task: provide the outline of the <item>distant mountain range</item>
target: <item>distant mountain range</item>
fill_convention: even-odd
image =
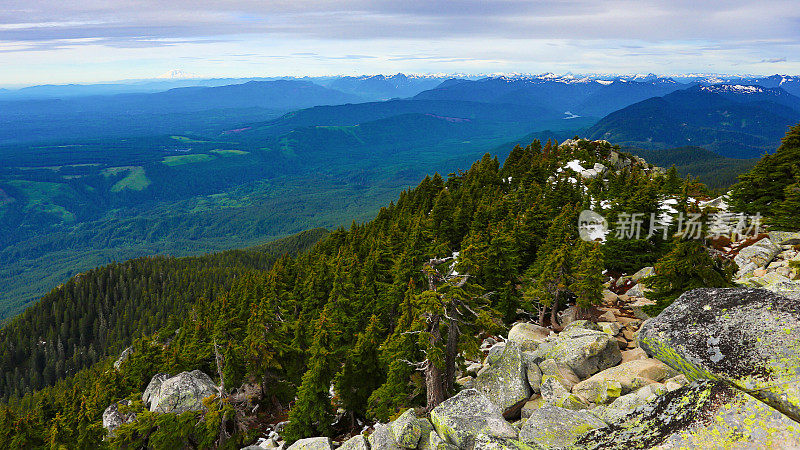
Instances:
[[[800,122],[800,99],[781,88],[769,88],[752,85],[723,84],[706,86],[700,85],[636,103],[608,115],[586,131],[586,136],[596,139],[604,139],[624,145],[653,149],[689,146],[702,147],[726,157],[739,158],[753,158],[775,149],[789,127]]]

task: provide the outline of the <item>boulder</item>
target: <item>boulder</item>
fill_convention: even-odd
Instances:
[[[648,359],[648,354],[642,349],[637,347],[630,350],[623,351],[621,352],[622,358],[622,362],[623,364],[630,361]]]
[[[505,351],[506,343],[498,343],[490,347],[484,365],[493,365],[498,361]]]
[[[154,395],[157,394],[160,388],[164,381],[170,378],[170,375],[166,373],[160,373],[155,375],[154,375],[148,385],[145,389],[142,395],[142,400],[145,406],[149,405]]]
[[[586,320],[575,320],[565,325],[561,333],[577,328],[588,330],[600,331],[599,327],[596,323]]]
[[[287,450],[333,450],[331,439],[326,437],[313,437],[298,440],[290,446],[289,446]]]
[[[527,402],[526,402],[521,411],[521,418],[525,419],[529,418],[533,411],[547,404],[542,396],[538,395],[531,399]]]
[[[209,376],[198,370],[190,372],[183,372],[173,377],[167,377],[163,374],[159,374],[153,377],[143,395],[143,401],[151,412],[168,413],[174,413],[178,414],[189,411],[204,411],[203,399],[218,394],[217,388]]]
[[[800,232],[774,231],[770,231],[768,234],[770,241],[774,244],[779,246],[782,245],[795,245],[800,244]]]
[[[375,450],[403,450],[403,447],[398,446],[393,435],[390,424],[376,423],[372,433],[368,438],[369,448]]]
[[[507,342],[511,342],[516,344],[524,351],[536,350],[538,347],[540,342],[550,335],[550,330],[532,323],[519,323],[514,325],[509,332]]]
[[[655,275],[655,271],[654,267],[650,266],[649,267],[645,267],[641,269],[629,277],[631,281],[639,283],[638,282],[643,279]]]
[[[689,382],[685,375],[681,374],[681,375],[676,376],[665,381],[664,380],[664,384],[665,388],[669,391],[673,391],[679,389],[684,386],[690,383]]]
[[[554,406],[545,406],[534,411],[520,431],[519,441],[547,448],[567,448],[573,445],[581,436],[589,431],[606,426],[605,422],[585,411],[575,411]]]
[[[431,448],[430,438],[432,431],[434,435],[435,433],[434,428],[431,422],[426,418],[417,419],[421,429],[421,436],[419,441],[417,447],[422,450],[430,450]]]
[[[499,407],[506,417],[513,417],[518,416],[519,410],[532,393],[527,380],[527,369],[520,346],[516,342],[509,341],[506,345],[502,354],[495,363],[478,375],[474,383],[475,389]]]
[[[482,434],[476,437],[475,443],[473,448],[476,450],[532,450],[531,447],[514,439],[505,439]]]
[[[454,445],[446,442],[438,435],[436,431],[430,431],[428,439],[428,444],[431,450],[455,450],[459,448]],[[425,448],[419,447],[423,450]]]
[[[659,397],[648,403],[643,403],[630,396],[619,397],[618,402],[631,402],[624,405],[626,410],[636,404],[635,412],[621,418],[622,422],[606,428],[591,431],[580,438],[575,444],[577,448],[594,450],[644,448],[674,449],[695,448],[797,448],[800,444],[800,425],[756,399],[721,382],[701,381]]]
[[[130,405],[130,401],[124,399],[123,401],[112,403],[109,407],[105,409],[102,415],[102,425],[108,432],[110,436],[114,435],[115,430],[124,424],[130,423],[134,421],[137,415],[133,412],[128,412],[124,413],[120,410],[120,406],[126,407]]]
[[[735,256],[734,261],[740,269],[736,276],[739,277],[757,268],[762,268],[767,266],[781,250],[780,246],[775,244],[768,238],[764,238],[759,241],[743,249]]]
[[[545,402],[553,404],[558,402],[569,395],[570,391],[563,386],[554,376],[544,375],[542,380],[541,389],[541,395]]]
[[[678,375],[677,371],[661,361],[650,358],[649,359],[629,361],[608,369],[604,370],[581,382],[575,385],[572,391],[583,396],[588,400],[595,403],[600,403],[592,400],[593,396],[585,396],[584,393],[596,392],[600,388],[604,389],[608,382],[618,382],[622,390],[621,394],[617,394],[616,397],[622,394],[626,394],[640,387],[642,383],[637,382],[637,378],[643,378],[652,382],[660,381]]]
[[[416,448],[419,442],[422,432],[420,421],[417,417],[413,408],[408,408],[403,414],[390,424],[392,433],[397,444],[402,447],[409,448]]]
[[[539,367],[541,371],[542,377],[546,375],[554,378],[558,380],[567,391],[571,390],[574,385],[580,382],[579,378],[566,363],[556,361],[553,359],[548,359],[539,363]]]
[[[639,332],[640,346],[651,355],[685,374],[689,380],[706,379],[720,379],[748,392],[792,418],[800,422],[800,311],[797,301],[760,289],[726,288],[715,289],[705,288],[686,292],[658,316],[644,323]]]
[[[598,322],[598,327],[599,325],[600,330],[611,336],[615,336],[619,333],[621,329],[620,325],[616,322]],[[610,311],[606,312],[610,314]]]
[[[433,409],[430,414],[431,420],[437,432],[445,441],[462,449],[471,448],[479,434],[484,434],[500,438],[515,439],[518,435],[517,429],[505,420],[499,408],[487,398],[476,390],[470,389],[460,392]]]
[[[370,450],[367,440],[363,435],[358,434],[345,441],[337,450]]]
[[[588,330],[574,327],[561,332],[555,340],[543,342],[537,352],[543,359],[552,359],[567,364],[577,376],[582,379],[587,378],[595,373],[618,364],[621,360],[621,355],[618,344],[614,338],[600,331]]]
[[[541,384],[542,374],[540,367],[535,362],[530,352],[523,352],[523,360],[525,364],[526,372],[526,379],[530,388],[533,393],[539,393]]]
[[[572,393],[589,402],[595,404],[604,404],[609,403],[620,397],[623,389],[619,381],[608,379],[595,379],[592,377],[574,386]]]
[[[640,283],[638,283],[626,291],[626,294],[631,297],[646,297],[647,293],[649,290]]]

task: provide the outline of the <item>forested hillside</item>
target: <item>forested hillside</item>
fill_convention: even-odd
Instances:
[[[0,332],[0,396],[3,400],[42,388],[120,352],[136,338],[153,333],[183,315],[201,298],[213,302],[229,290],[238,278],[265,272],[282,254],[295,254],[309,248],[326,234],[326,230],[316,229],[252,249],[236,250],[196,257],[174,258],[162,256],[140,258],[95,269],[76,276],[53,290],[19,316],[5,324]]]
[[[594,258],[594,265],[574,265],[593,245],[577,245],[577,212],[590,205],[611,219],[623,211],[659,212],[664,196],[677,198],[676,207],[686,212],[697,207],[688,200],[701,194],[702,187],[614,150],[609,143],[582,140],[560,145],[538,143],[513,149],[503,165],[488,154],[464,173],[430,177],[383,209],[370,222],[335,231],[307,253],[279,260],[269,271],[250,270],[229,278],[223,286],[197,284],[188,313],[173,305],[189,305],[189,299],[167,295],[159,302],[173,309],[173,317],[144,312],[138,320],[144,334],[161,326],[158,332],[135,343],[133,352],[117,371],[111,368],[112,357],[43,391],[12,399],[0,412],[1,446],[118,446],[175,445],[237,447],[259,430],[258,422],[289,411],[288,439],[347,432],[359,420],[385,420],[408,406],[430,404],[432,392],[428,371],[441,366],[442,394],[451,395],[453,370],[478,348],[476,339],[521,314],[548,323],[561,303],[575,300],[550,287],[586,280],[582,293],[594,290],[588,280],[603,269],[602,259]],[[161,414],[141,412],[135,422],[121,426],[113,439],[105,441],[100,416],[109,403],[129,397],[135,410],[141,411],[140,394],[154,374],[162,372],[174,373],[201,369],[233,392],[232,397],[211,402],[207,413]],[[658,260],[672,245],[656,237],[627,241],[609,239],[602,249],[606,268],[617,271],[635,270]],[[57,330],[38,324],[47,336],[25,336],[36,345],[42,339],[41,364],[59,351]],[[455,257],[450,263],[464,282],[452,287],[437,280],[434,258]],[[64,330],[74,347],[81,344],[81,331],[113,323],[107,318],[92,323],[81,317],[76,330]],[[38,312],[44,317],[61,314],[71,302],[70,289]],[[597,162],[610,168],[600,177],[585,177],[571,169],[577,162],[591,168]],[[112,342],[98,340],[98,347],[119,350],[126,325],[115,322]],[[155,271],[181,283],[181,277],[164,268]],[[429,361],[424,375],[409,363]],[[192,260],[163,262],[190,269]],[[136,299],[121,314],[135,316]],[[104,270],[118,277],[122,266]],[[7,385],[20,390],[12,373]],[[328,392],[332,383],[336,393],[332,402]],[[78,356],[76,362],[90,362],[91,357]],[[256,416],[247,411],[260,404]]]

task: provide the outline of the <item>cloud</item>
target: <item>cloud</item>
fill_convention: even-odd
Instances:
[[[787,60],[786,56],[781,58],[775,58],[763,59],[759,62],[764,63],[779,63],[786,62]]]

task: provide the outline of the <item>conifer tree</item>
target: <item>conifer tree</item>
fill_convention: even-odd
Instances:
[[[336,345],[334,336],[337,332],[333,321],[330,317],[331,311],[326,306],[315,323],[315,330],[316,334],[311,348],[308,369],[302,378],[302,383],[298,391],[297,400],[289,415],[289,422],[285,430],[285,437],[289,443],[299,439],[314,436],[329,436],[332,432],[331,426],[334,416],[334,412],[329,391],[331,382],[337,370],[337,365],[333,349]]]
[[[791,230],[797,230],[800,226],[797,219],[800,219],[800,169],[795,177],[795,183],[787,186],[784,190],[783,200],[773,209],[772,215],[769,219],[769,223],[778,229]]]
[[[599,243],[583,241],[577,248],[575,258],[577,261],[574,277],[574,281],[569,288],[576,296],[576,305],[582,313],[592,306],[598,305],[602,301],[603,279],[603,258]]]
[[[729,262],[711,257],[699,241],[690,240],[677,242],[672,250],[654,266],[655,275],[642,280],[643,284],[655,291],[647,296],[657,302],[657,310],[659,311],[669,305],[672,301],[685,292],[692,289],[708,287],[728,287],[732,286],[731,280],[735,269]]]
[[[384,382],[385,372],[382,364],[378,357],[378,349],[381,343],[382,327],[377,316],[373,314],[365,331],[359,334],[355,345],[349,352],[341,372],[334,379],[335,390],[342,407],[349,413],[351,421],[351,427],[355,426],[355,416],[365,417],[370,394]]]

